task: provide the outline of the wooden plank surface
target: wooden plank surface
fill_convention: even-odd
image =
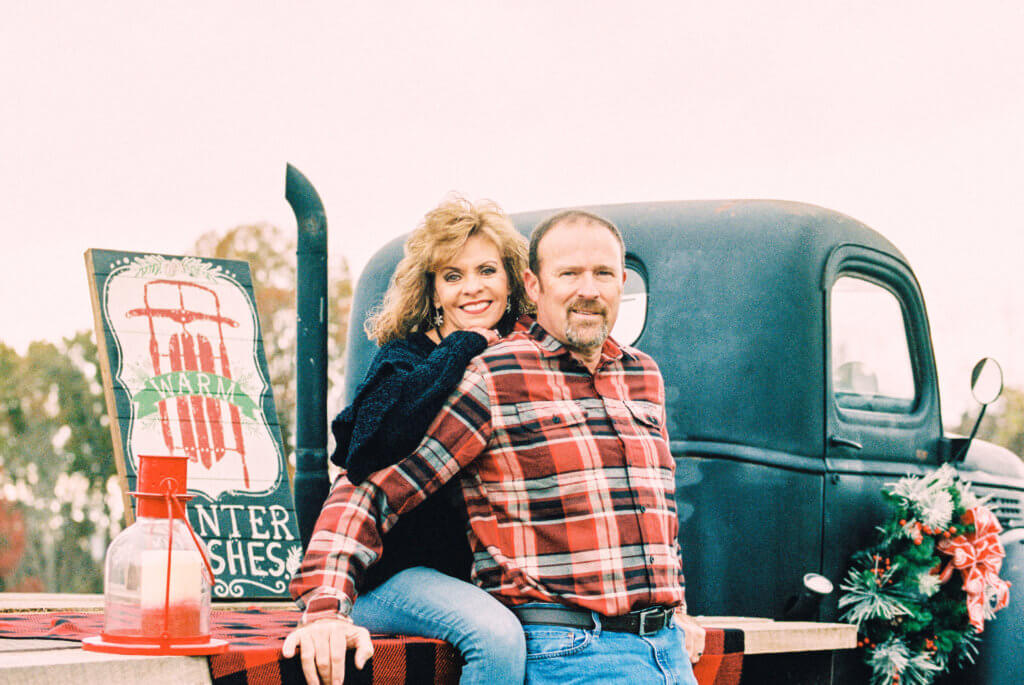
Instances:
[[[28,645],[20,651],[8,643],[37,643],[43,641],[10,640],[0,639],[0,682],[24,685],[51,685],[55,683],[74,683],[78,685],[110,685],[114,683],[145,683],[149,685],[201,685],[211,683],[209,668],[205,657],[164,656],[129,656],[86,652],[74,643],[72,648],[68,648],[58,641],[50,640],[51,648],[44,651],[33,649]]]
[[[785,653],[830,650],[852,649],[856,647],[857,637],[857,630],[855,626],[843,623],[800,622],[794,621],[776,621],[769,619],[738,617],[697,617],[698,622],[705,627],[741,629],[744,633],[744,654]]]
[[[0,639],[0,683],[18,683],[22,685],[49,685],[68,682],[77,685],[110,685],[114,683],[141,683],[161,685],[207,684],[211,682],[206,657],[164,656],[130,656],[89,652],[82,649],[78,641],[51,639]],[[56,612],[63,611],[103,611],[104,598],[100,594],[20,593],[0,593],[0,613]],[[224,602],[214,601],[214,609],[233,610],[252,608],[282,609],[295,607],[291,600],[246,600]]]

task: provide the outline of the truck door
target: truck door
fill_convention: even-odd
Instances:
[[[843,245],[834,250],[827,261],[823,281],[826,358],[826,466],[822,552],[822,572],[838,585],[847,570],[851,554],[868,543],[886,511],[879,491],[884,484],[911,473],[923,473],[937,466],[941,431],[936,375],[925,308],[918,283],[907,265],[892,255],[861,246]],[[823,619],[836,618],[836,592],[823,607]]]

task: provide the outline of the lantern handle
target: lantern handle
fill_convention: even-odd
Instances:
[[[170,602],[170,593],[173,549],[173,540],[174,520],[172,512],[173,493],[175,486],[175,482],[169,478],[165,478],[162,484],[166,487],[164,496],[167,509],[168,531],[167,563],[165,575],[164,620],[164,629],[161,637],[165,640],[169,640]]]
[[[215,576],[203,544],[201,542],[189,522],[185,511],[178,499],[172,492],[170,483],[167,483],[165,494],[165,499],[167,499],[169,509],[171,502],[176,507],[182,518],[191,537],[203,560],[205,567],[209,574],[209,578],[211,586],[214,584]]]

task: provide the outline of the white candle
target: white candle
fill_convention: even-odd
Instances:
[[[203,562],[199,552],[190,550],[171,550],[171,577],[169,597],[170,604],[199,604],[201,600],[202,576]],[[143,552],[141,563],[141,604],[143,608],[163,607],[167,590],[167,550],[150,550]]]

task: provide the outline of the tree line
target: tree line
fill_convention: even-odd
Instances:
[[[999,400],[987,411],[979,426],[976,438],[1002,446],[1024,459],[1024,389],[1007,386]],[[967,436],[973,428],[978,415],[978,410],[965,412],[961,415],[960,422],[952,431]]]

